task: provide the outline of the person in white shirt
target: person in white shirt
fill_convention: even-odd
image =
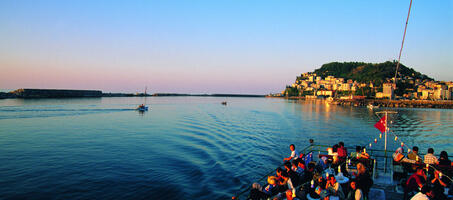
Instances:
[[[432,188],[426,185],[424,186],[423,186],[420,192],[419,192],[410,199],[412,200],[429,200],[429,199],[434,197],[434,194]]]
[[[290,157],[284,158],[283,161],[289,161],[293,159],[297,159],[299,158],[299,154],[295,148],[295,146],[296,145],[292,144],[288,147],[290,147],[291,153]]]

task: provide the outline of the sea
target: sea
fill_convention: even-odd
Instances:
[[[0,199],[229,199],[238,192],[281,164],[283,158],[290,155],[289,144],[295,144],[297,150],[309,145],[309,139],[313,139],[315,143],[331,145],[342,141],[349,146],[374,144],[371,148],[382,149],[384,141],[379,138],[380,131],[373,127],[380,117],[376,112],[384,109],[370,110],[365,108],[331,105],[319,100],[308,101],[273,98],[209,97],[111,97],[105,98],[31,99],[0,99]],[[444,150],[453,155],[453,109],[390,109],[398,113],[390,115],[389,149],[394,150],[403,142],[406,147],[418,146],[423,154],[431,146],[437,154]],[[151,107],[146,113],[133,110],[142,102]],[[227,105],[222,105],[221,101],[227,101]]]

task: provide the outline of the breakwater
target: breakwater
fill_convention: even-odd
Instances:
[[[382,100],[368,99],[365,99],[361,100],[337,100],[333,101],[333,104],[336,104],[344,106],[348,106],[365,107],[369,105],[377,106],[381,107],[400,108],[430,108],[449,109],[453,109],[453,101],[449,101],[447,100],[443,101],[421,100]]]
[[[51,89],[18,89],[9,93],[6,93],[5,97],[14,98],[66,98],[87,97],[102,97],[102,91],[96,90],[71,90]]]

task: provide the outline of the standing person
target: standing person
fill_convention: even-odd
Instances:
[[[432,155],[434,154],[434,149],[429,147],[428,152],[424,157],[424,163],[427,164],[433,165],[434,164],[438,164],[439,162],[436,156]]]
[[[445,178],[442,177],[441,178],[439,174],[442,172],[436,170],[434,174],[435,177],[432,179],[431,183],[433,186],[433,192],[435,195],[435,199],[439,199],[439,200],[443,199],[447,199],[446,195],[444,193],[447,186],[447,185],[445,182]]]
[[[426,178],[425,171],[422,167],[419,167],[416,172],[417,173],[412,174],[407,181],[404,193],[404,199],[407,199],[407,197],[410,192],[417,191],[418,191],[420,187],[421,189],[426,182]]]
[[[350,185],[351,189],[348,194],[346,200],[363,200],[363,194],[360,188],[357,187],[357,181],[355,180],[351,180]]]
[[[290,157],[284,158],[283,161],[290,161],[292,159],[298,159],[299,157],[299,153],[297,152],[294,144],[291,144],[289,147],[291,151],[291,153]]]
[[[337,151],[338,151],[338,156],[340,159],[340,161],[344,161],[346,159],[347,155],[348,155],[347,150],[344,146],[344,143],[343,142],[339,142],[339,147]]]
[[[357,166],[358,175],[357,176],[357,186],[362,190],[364,197],[366,197],[368,200],[368,194],[372,185],[373,185],[373,181],[370,176],[365,167],[362,163],[358,163]]]
[[[413,146],[412,150],[409,154],[408,152],[407,158],[411,160],[418,161],[420,161],[421,159],[419,155],[418,154],[418,150],[419,150],[417,146]],[[417,159],[418,156],[418,160]]]

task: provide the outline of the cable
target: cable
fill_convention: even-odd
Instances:
[[[400,60],[404,44],[406,32],[409,18],[411,9],[412,1],[412,0],[410,2],[410,4],[409,9],[407,17],[404,31],[403,36],[402,42],[400,50],[398,59],[396,69],[394,80],[394,84],[396,88],[396,82]]]

